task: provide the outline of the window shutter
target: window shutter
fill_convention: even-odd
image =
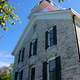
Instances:
[[[30,44],[29,53],[29,57],[31,57],[31,53],[32,45],[32,41]]]
[[[45,34],[45,49],[49,48],[48,47],[48,31],[46,31]]]
[[[35,80],[35,68],[32,68],[31,71],[31,80]]]
[[[33,55],[36,55],[37,53],[37,43],[38,39],[36,39],[34,43],[33,51]]]
[[[61,60],[59,55],[58,57],[56,57],[55,61],[56,59],[56,80],[61,80]]]
[[[17,80],[18,78],[18,72],[15,72],[14,80]]]
[[[47,80],[47,62],[44,62],[43,65],[43,80]]]
[[[57,25],[53,26],[53,45],[56,45],[57,43],[57,35],[56,26]]]
[[[21,80],[23,79],[23,69],[21,72]]]
[[[21,59],[22,63],[24,59],[25,48],[22,48],[22,61]]]

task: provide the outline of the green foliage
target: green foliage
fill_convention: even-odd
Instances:
[[[10,72],[8,73],[9,72],[5,72],[1,74],[0,75],[0,80],[11,80],[11,76]]]
[[[5,31],[9,29],[9,27],[7,27],[7,23],[11,23],[9,24],[13,25],[18,21],[20,21],[19,17],[15,14],[15,9],[10,5],[9,4],[7,0],[0,0],[0,26],[4,31],[5,29]],[[63,0],[57,0],[61,3],[65,1]]]
[[[8,22],[12,25],[14,25],[18,20],[19,22],[19,18],[15,13],[15,9],[11,6],[9,4],[7,1],[8,0],[0,0],[0,27],[4,29],[2,30],[8,30],[8,27],[6,27],[6,23]]]
[[[63,0],[59,0],[60,3],[63,3],[65,1]]]

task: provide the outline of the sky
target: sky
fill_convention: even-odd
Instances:
[[[10,28],[11,29],[6,32],[1,29],[0,30],[0,67],[7,66],[8,66],[14,62],[14,58],[11,54],[14,49],[16,45],[19,40],[20,37],[23,32],[29,21],[28,16],[31,10],[39,1],[40,0],[9,0],[9,3],[16,9],[16,13],[20,18],[22,23],[18,23],[17,21],[16,25],[13,26],[9,24],[8,25]],[[72,8],[79,13],[80,13],[80,0],[65,0],[65,2],[61,4],[60,2],[59,4],[57,0],[53,0],[51,1],[55,2],[55,4],[61,8]]]

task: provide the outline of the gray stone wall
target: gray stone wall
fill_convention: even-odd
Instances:
[[[54,20],[56,19],[47,20],[43,19],[45,20],[36,20],[34,24],[38,25],[37,26],[35,31],[34,33],[33,29],[34,31],[33,26],[31,28],[27,36],[26,37],[24,42],[22,46],[25,46],[26,49],[25,54],[24,62],[19,64],[15,63],[16,65],[15,64],[15,69],[13,70],[17,71],[17,70],[19,71],[23,69],[24,71],[24,75],[22,76],[24,76],[23,80],[29,80],[29,66],[35,65],[36,70],[35,75],[36,73],[36,80],[42,80],[42,63],[53,57],[60,56],[61,56],[61,62],[62,72],[61,70],[62,74],[62,80],[79,80],[80,78],[80,67],[78,52],[76,39],[75,30],[72,20],[73,19],[64,19],[66,20],[61,19],[57,20],[58,19]],[[45,49],[45,33],[48,29],[52,27],[54,25],[58,26],[57,27],[57,45],[47,49],[46,51]],[[38,38],[37,54],[36,56],[32,56],[31,58],[27,57],[29,56],[29,49],[30,43],[33,39],[37,38]],[[17,61],[17,58],[16,59]]]

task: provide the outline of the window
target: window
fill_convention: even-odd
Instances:
[[[22,80],[23,78],[23,70],[19,72],[19,80]]]
[[[18,72],[15,72],[15,75],[14,80],[18,80]]]
[[[37,39],[33,40],[30,44],[29,55],[29,57],[33,56],[37,54]]]
[[[31,80],[35,80],[35,68],[33,68],[35,67],[31,68]]]
[[[60,59],[61,61],[60,56],[59,56],[57,57],[55,58],[57,59],[50,60],[48,66],[49,64],[49,78],[47,79],[52,80],[61,80],[61,63]]]
[[[21,60],[23,63],[24,59],[25,48],[22,48],[19,52],[19,53],[18,57],[19,56],[18,58],[18,62],[19,64]]]
[[[60,62],[60,56],[58,57],[55,58],[57,59],[53,59],[47,62],[44,62],[43,65],[43,80],[61,80],[61,62],[60,64],[61,60]]]
[[[36,32],[36,29],[37,25],[36,23],[33,27],[33,32]]]
[[[43,65],[43,80],[47,80],[47,62],[44,62]]]
[[[56,80],[56,66],[55,62],[56,64],[55,60],[51,60],[50,62],[49,60],[49,80]]]
[[[45,36],[45,49],[47,49],[47,48],[57,44],[57,35],[56,30],[56,26],[53,26],[50,30],[46,31]]]

